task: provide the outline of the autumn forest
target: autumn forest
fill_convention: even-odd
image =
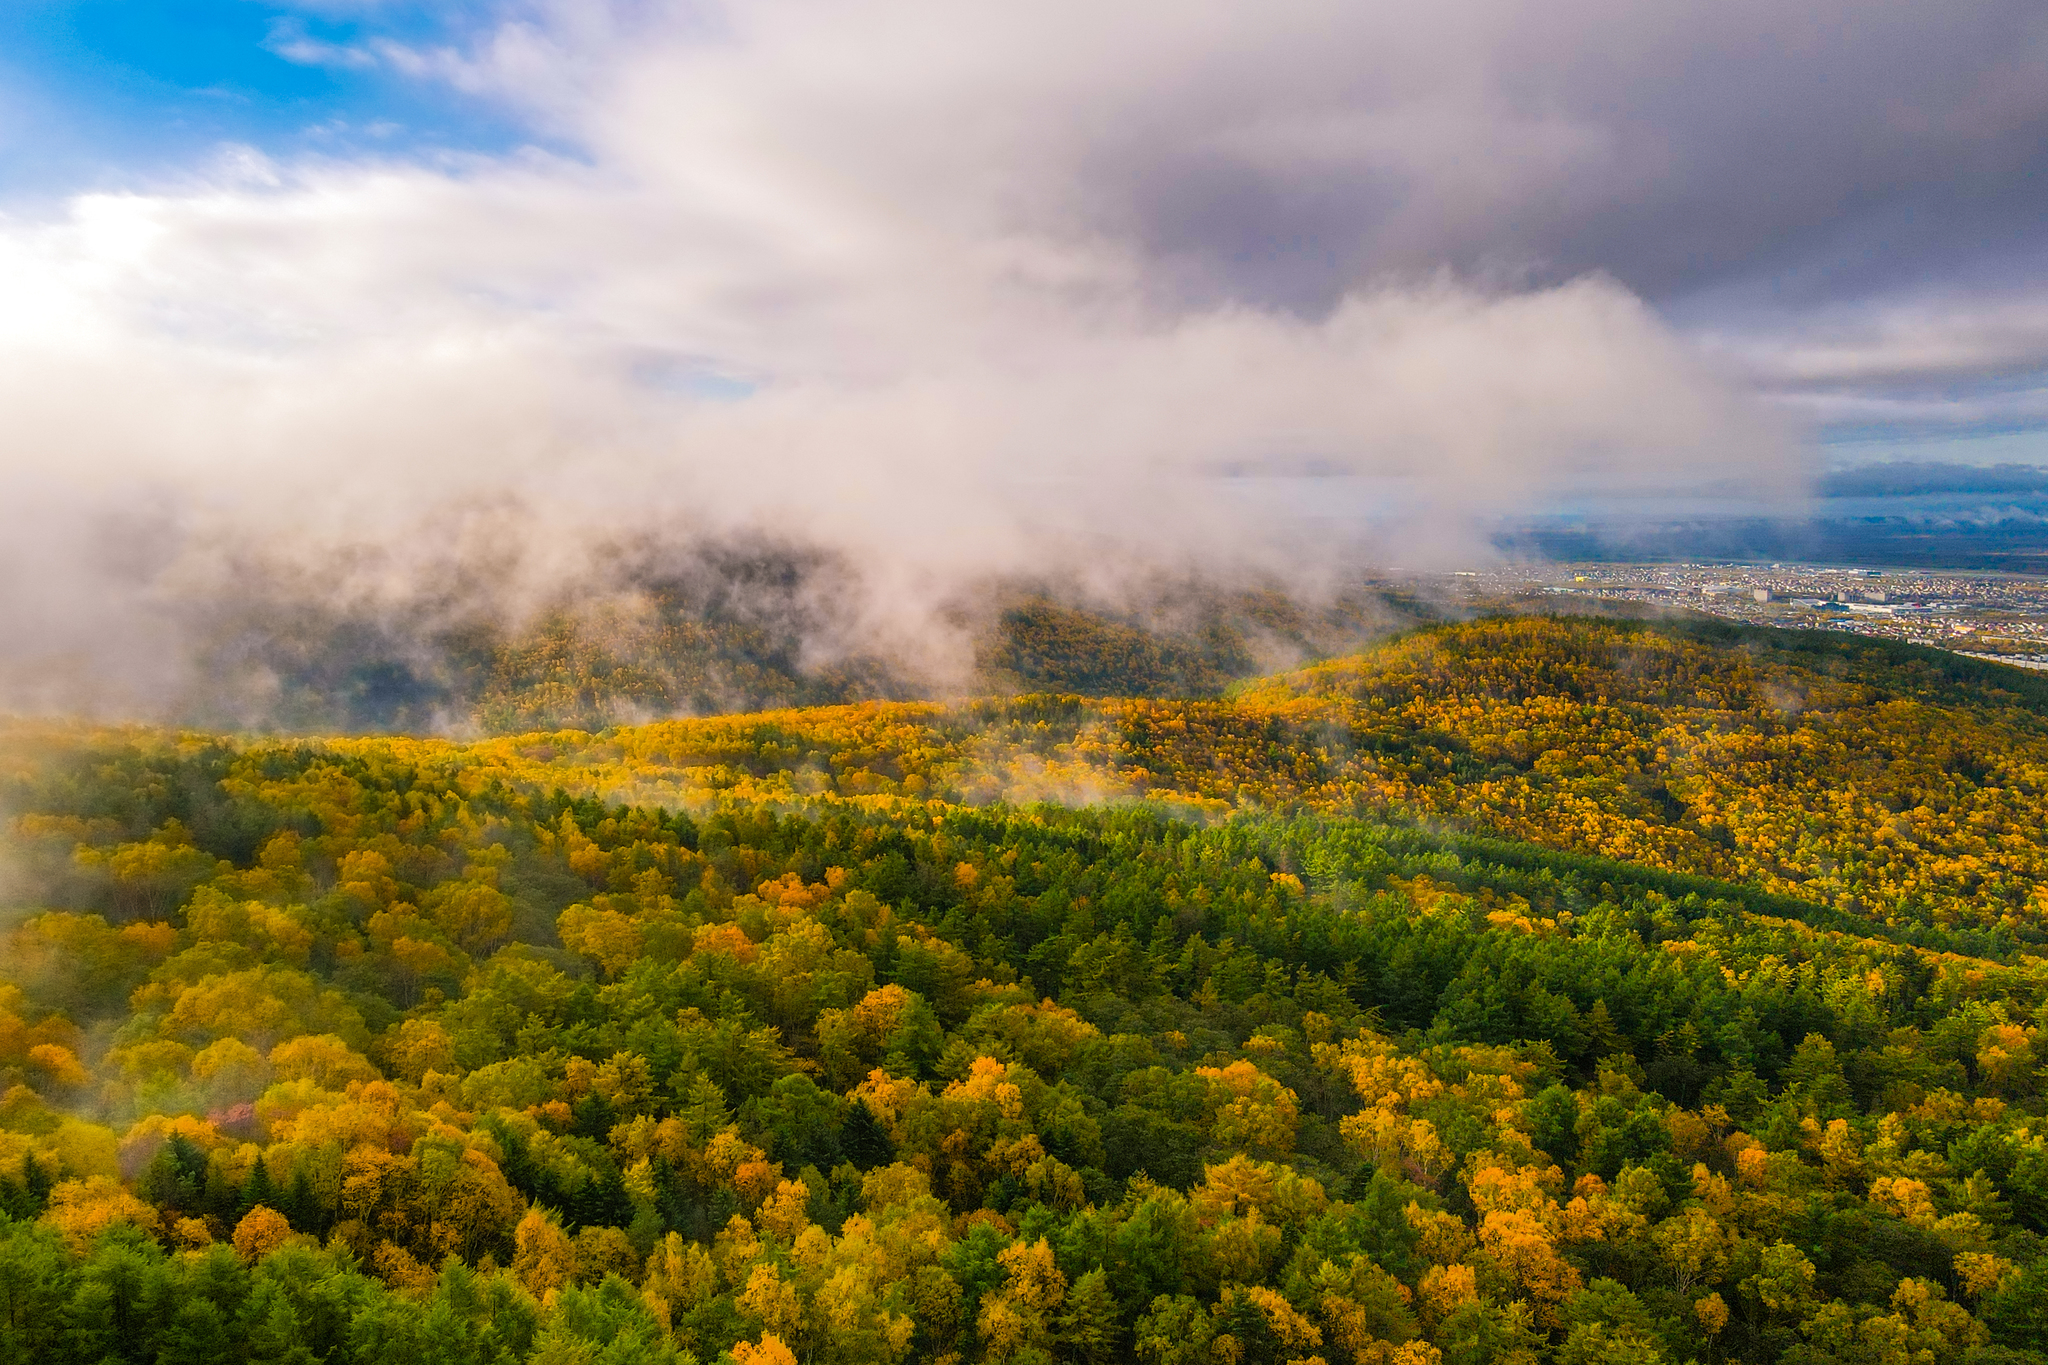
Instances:
[[[1148,685],[1039,690],[1071,624],[1042,614],[1001,662],[1014,686],[984,699],[872,701],[474,738],[246,736],[21,720],[0,724],[0,806],[7,822],[0,971],[0,1362],[837,1365],[1592,1365],[1596,1362],[2048,1365],[2048,678],[1906,645],[1697,623],[1512,615],[1426,626],[1346,656],[1228,685],[1209,656],[1097,631],[1098,683],[1139,655]]]

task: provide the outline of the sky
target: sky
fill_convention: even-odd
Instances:
[[[532,136],[518,121],[435,82],[421,81],[345,55],[348,45],[377,40],[417,42],[452,36],[453,7],[384,5],[298,9],[238,0],[14,0],[0,11],[0,82],[7,116],[0,137],[10,199],[134,187],[173,167],[209,161],[223,145],[257,146],[281,155],[349,155],[401,145],[417,149],[438,146],[504,152]]]
[[[2034,0],[1722,0],[1446,0],[1421,8],[1309,0],[1042,0],[1027,6],[970,0],[15,0],[0,13],[0,583],[0,623],[42,660],[91,657],[107,630],[152,640],[174,605],[260,578],[371,598],[456,572],[514,596],[589,570],[607,536],[767,531],[845,549],[899,595],[975,575],[1136,558],[1292,567],[1350,545],[1405,564],[1483,556],[1489,524],[1578,498],[1734,498],[1795,510],[1826,467],[1890,460],[2048,463],[2048,12]]]

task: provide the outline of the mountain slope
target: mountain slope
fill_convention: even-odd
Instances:
[[[392,737],[251,742],[147,730],[18,725],[0,732],[14,913],[0,951],[0,1287],[0,1358],[59,1362],[440,1360],[1009,1365],[1053,1361],[1220,1365],[1933,1360],[2036,1365],[2048,1276],[2048,966],[2025,885],[2042,717],[2032,680],[1848,642],[1601,621],[1524,619],[1441,627],[1207,701],[1039,696],[953,705],[889,702],[457,743]],[[1907,800],[1904,824],[1843,864],[1862,810]],[[1874,916],[1874,895],[1908,885],[1922,913]]]
[[[1991,931],[2033,940],[2043,926],[2048,860],[2036,833],[2048,825],[2048,679],[1934,651],[1857,639],[1698,624],[1512,616],[1423,629],[1362,654],[1248,685],[1228,697],[1203,700],[1028,697],[959,703],[865,703],[463,743],[396,738],[325,741],[330,752],[640,803],[695,804],[725,796],[762,800],[943,798],[963,802],[1148,798],[1212,815],[1240,808],[1376,813],[1759,886],[1883,923]]]

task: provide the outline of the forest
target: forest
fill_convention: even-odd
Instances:
[[[592,730],[667,715],[729,713],[966,693],[1044,692],[1096,696],[1211,697],[1290,660],[1341,655],[1406,626],[1443,619],[1443,606],[1418,598],[1412,585],[1361,579],[1312,602],[1277,586],[1227,586],[1201,578],[1125,583],[1112,603],[1071,583],[1005,579],[961,590],[904,631],[878,633],[859,567],[840,556],[743,537],[625,548],[599,579],[520,612],[469,599],[448,584],[407,599],[339,606],[330,594],[296,592],[294,583],[255,580],[193,622],[188,678],[170,696],[147,698],[151,714],[196,728],[363,733],[459,730],[505,735],[564,728]]]
[[[1713,624],[1521,616],[1432,625],[1355,655],[1182,698],[1030,692],[952,702],[880,701],[480,738],[245,736],[19,720],[0,726],[7,918],[0,988],[0,1362],[441,1362],[1048,1365],[1588,1365],[1592,1362],[2048,1363],[2048,892],[2048,680],[1926,649]],[[1013,675],[1093,649],[1188,679],[1128,636],[1039,614],[1008,658]]]

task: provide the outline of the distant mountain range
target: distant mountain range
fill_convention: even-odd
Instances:
[[[1821,478],[1818,493],[1827,499],[1907,497],[1934,495],[2048,494],[2048,469],[2029,465],[2007,464],[1983,466],[1936,462],[1894,462],[1833,471]]]

